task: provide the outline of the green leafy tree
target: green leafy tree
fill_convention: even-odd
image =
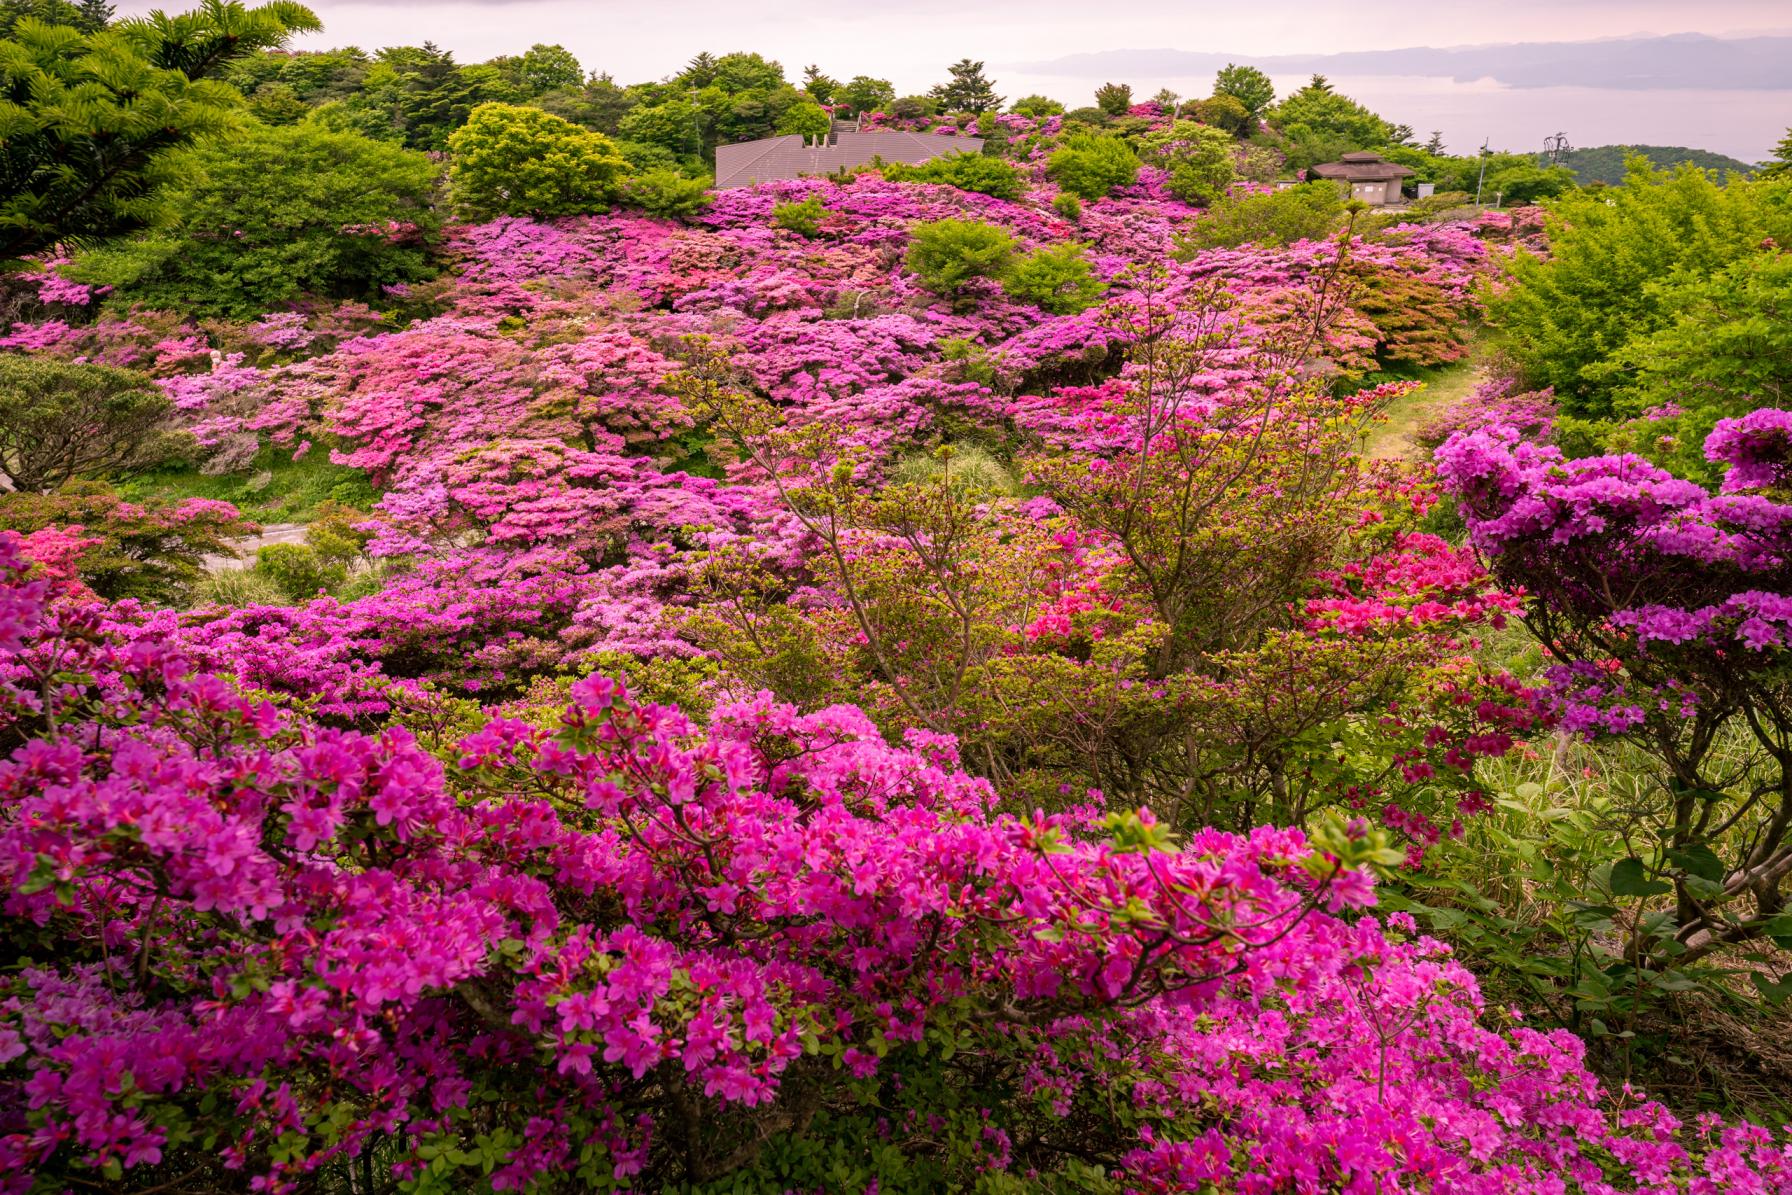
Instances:
[[[1215,96],[1229,97],[1237,101],[1251,118],[1255,119],[1267,111],[1274,102],[1275,90],[1273,83],[1264,72],[1254,67],[1229,64],[1217,73],[1213,90]]]
[[[1302,165],[1328,160],[1344,152],[1385,146],[1395,139],[1393,125],[1352,99],[1336,92],[1324,76],[1315,75],[1307,85],[1292,93],[1268,111],[1269,120],[1294,144],[1291,159]]]
[[[48,493],[79,477],[116,475],[162,462],[175,447],[175,438],[162,432],[173,405],[160,388],[146,376],[122,369],[69,362],[52,357],[0,354],[0,471],[15,490]]]
[[[618,135],[621,121],[635,105],[635,100],[626,89],[617,85],[608,74],[595,77],[576,88],[563,88],[546,92],[532,100],[533,105],[583,127],[612,136]]]
[[[1792,253],[1769,248],[1744,255],[1712,275],[1682,274],[1660,295],[1664,323],[1653,332],[1633,338],[1617,351],[1599,375],[1616,383],[1614,406],[1620,416],[1638,416],[1654,410],[1679,410],[1679,414],[1646,423],[1634,447],[1678,473],[1715,486],[1724,468],[1704,458],[1702,443],[1720,419],[1741,416],[1759,407],[1792,408]]]
[[[718,68],[717,58],[706,50],[694,56],[675,80],[678,85],[688,88],[701,88],[713,85],[716,80]]]
[[[1038,119],[1063,114],[1066,109],[1064,104],[1045,96],[1036,94],[1023,97],[1013,102],[1009,109],[1013,113]]]
[[[276,82],[259,86],[249,98],[249,109],[258,121],[271,126],[282,126],[297,123],[309,114],[310,109],[289,84]]]
[[[620,198],[624,205],[663,218],[689,218],[699,213],[711,200],[708,179],[688,177],[676,170],[661,167],[635,174],[622,184]]]
[[[1497,197],[1503,206],[1535,204],[1560,195],[1574,188],[1577,184],[1574,171],[1564,166],[1544,166],[1532,160],[1489,170],[1483,186],[1484,195]]]
[[[76,275],[117,287],[122,295],[155,306],[246,317],[305,297],[377,300],[385,286],[426,278],[431,271],[429,243],[438,222],[431,205],[439,170],[422,153],[304,125],[285,128],[258,128],[233,141],[195,148],[180,155],[178,189],[171,191],[167,220],[139,241],[106,246],[76,259]]]
[[[576,56],[561,45],[535,44],[519,58],[517,69],[518,82],[525,96],[533,98],[554,90],[576,88],[583,83],[585,76],[583,68]]]
[[[1133,104],[1132,91],[1130,85],[1107,82],[1094,92],[1095,105],[1108,115],[1117,117],[1126,115]]]
[[[483,103],[497,101],[500,97],[493,93],[502,78],[494,71],[484,76],[471,75],[457,64],[451,54],[426,41],[420,51],[401,68],[392,99],[393,118],[406,146],[438,152],[447,148],[450,136],[468,120],[473,110]]]
[[[696,155],[701,153],[704,142],[704,117],[695,104],[683,99],[674,99],[663,103],[643,105],[632,108],[619,120],[618,135],[628,140],[661,147],[675,154]]]
[[[1131,147],[1118,136],[1077,133],[1069,136],[1048,160],[1047,172],[1060,188],[1085,200],[1096,200],[1104,197],[1117,187],[1129,185],[1136,181],[1141,162]]]
[[[489,103],[474,110],[465,126],[451,137],[450,188],[456,204],[475,215],[524,215],[546,218],[604,210],[616,199],[628,167],[609,138],[534,108]]]
[[[973,278],[1004,279],[1012,263],[1016,249],[1014,239],[1005,229],[978,221],[947,219],[919,224],[912,230],[906,267],[919,276],[923,286],[944,297],[955,298]]]
[[[10,37],[19,20],[33,19],[46,24],[72,27],[84,33],[96,33],[110,25],[114,15],[114,6],[104,0],[82,0],[78,3],[71,3],[67,0],[3,0],[0,4],[0,37]]]
[[[1081,247],[1072,243],[1040,247],[1016,260],[1002,281],[1004,290],[1013,298],[1056,314],[1070,314],[1084,310],[1098,302],[1107,289],[1106,284],[1096,277]]]
[[[1741,181],[1720,186],[1708,173],[1690,166],[1671,172],[1654,171],[1639,157],[1622,186],[1593,191],[1569,191],[1553,202],[1547,222],[1551,248],[1546,258],[1520,252],[1507,262],[1508,285],[1489,296],[1489,317],[1500,332],[1504,350],[1532,387],[1552,386],[1568,414],[1597,420],[1614,414],[1613,396],[1626,379],[1609,364],[1634,342],[1651,337],[1676,316],[1670,298],[1683,280],[1714,277],[1738,260],[1760,253],[1764,240],[1792,245],[1792,211],[1779,184]]]
[[[950,80],[931,89],[930,96],[946,111],[962,111],[976,113],[1001,109],[1002,98],[994,92],[994,85],[983,73],[985,63],[964,58],[948,68]]]
[[[841,87],[839,81],[821,71],[818,65],[812,64],[804,67],[803,90],[818,102],[824,104],[830,103]]]
[[[933,116],[941,110],[940,101],[930,96],[907,96],[894,99],[884,108],[889,116],[899,119],[919,119]]]
[[[810,138],[827,136],[832,127],[832,118],[828,111],[812,101],[807,101],[793,105],[784,111],[777,121],[774,129],[778,135],[799,135]]]
[[[1344,200],[1338,188],[1330,181],[1316,181],[1264,194],[1227,195],[1214,203],[1207,215],[1177,236],[1178,256],[1184,259],[1207,248],[1230,247],[1250,243],[1270,248],[1300,240],[1320,240],[1335,231],[1344,213]]]
[[[867,113],[881,110],[895,98],[895,91],[890,81],[857,75],[840,89],[836,97],[837,101],[844,104],[854,113]]]
[[[167,178],[163,156],[201,137],[219,137],[236,129],[242,97],[216,77],[236,58],[286,42],[293,34],[321,28],[311,10],[286,0],[249,8],[230,0],[210,0],[197,11],[174,16],[157,13],[92,33],[26,19],[0,45],[0,263],[40,253],[61,242],[90,243],[145,227],[157,210],[158,188]]]

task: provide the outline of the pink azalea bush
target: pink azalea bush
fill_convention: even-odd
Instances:
[[[126,1172],[287,1191],[368,1158],[420,1190],[451,1189],[478,1173],[495,1189],[606,1189],[703,1178],[709,1166],[784,1165],[776,1148],[738,1145],[885,1108],[877,1135],[953,1175],[1052,1170],[1066,1161],[1047,1139],[1070,1127],[1124,1190],[1186,1190],[1217,1179],[1246,1190],[1423,1183],[1467,1190],[1769,1190],[1792,1172],[1792,1148],[1744,1127],[1703,1142],[1658,1108],[1605,1094],[1583,1069],[1574,1037],[1487,1026],[1472,978],[1405,920],[1359,916],[1374,888],[1352,859],[1376,848],[1353,826],[1319,847],[1294,830],[1199,834],[1174,847],[1148,816],[995,815],[989,786],[960,772],[951,740],[918,734],[894,748],[848,706],[804,716],[763,698],[718,709],[706,731],[598,675],[581,682],[551,728],[498,717],[437,756],[399,727],[374,735],[330,729],[238,691],[171,650],[115,633],[104,608],[56,596],[0,539],[0,794],[0,871],[20,964],[0,1001],[0,1168],[8,1191]]]

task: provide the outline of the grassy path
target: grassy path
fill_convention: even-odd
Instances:
[[[1364,454],[1373,459],[1389,459],[1411,456],[1417,449],[1410,437],[1435,413],[1468,396],[1485,378],[1485,363],[1478,353],[1472,354],[1454,365],[1418,372],[1414,379],[1424,383],[1422,388],[1392,405],[1388,410],[1386,420],[1370,430],[1364,440]]]

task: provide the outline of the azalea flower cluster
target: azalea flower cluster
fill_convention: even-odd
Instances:
[[[988,783],[962,773],[951,739],[914,732],[892,747],[850,706],[805,715],[763,697],[719,708],[706,730],[598,675],[579,682],[552,726],[494,717],[439,755],[397,726],[373,735],[330,728],[243,693],[174,650],[114,632],[105,610],[32,573],[10,535],[0,539],[0,886],[20,965],[0,994],[0,1175],[15,1193],[134,1176],[292,1192],[376,1154],[396,1178],[454,1184],[482,1173],[494,1189],[616,1189],[700,1178],[709,1166],[743,1166],[814,1116],[909,1106],[881,1131],[901,1151],[937,1154],[955,1183],[986,1171],[1035,1172],[1062,1164],[1045,1136],[1068,1119],[1128,1190],[1189,1190],[1222,1179],[1249,1190],[1424,1183],[1471,1191],[1770,1191],[1792,1174],[1792,1145],[1748,1126],[1686,1128],[1657,1107],[1599,1088],[1571,1035],[1496,1028],[1469,975],[1406,920],[1359,916],[1374,894],[1363,865],[1379,851],[1360,824],[1316,844],[1294,830],[1196,834],[1177,846],[1148,816],[1000,816]],[[962,1076],[981,1072],[1014,1094],[993,1105]],[[950,1141],[957,1107],[979,1108],[962,1151]],[[1605,1178],[1608,1155],[1633,1177]]]

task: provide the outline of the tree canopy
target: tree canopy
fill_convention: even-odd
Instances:
[[[251,9],[234,0],[207,0],[196,12],[170,16],[159,12],[89,33],[27,17],[0,44],[0,261],[16,260],[64,243],[90,243],[143,228],[153,218],[166,152],[235,127],[240,118],[241,95],[217,78],[234,60],[322,27],[310,10],[290,0],[274,0]]]

